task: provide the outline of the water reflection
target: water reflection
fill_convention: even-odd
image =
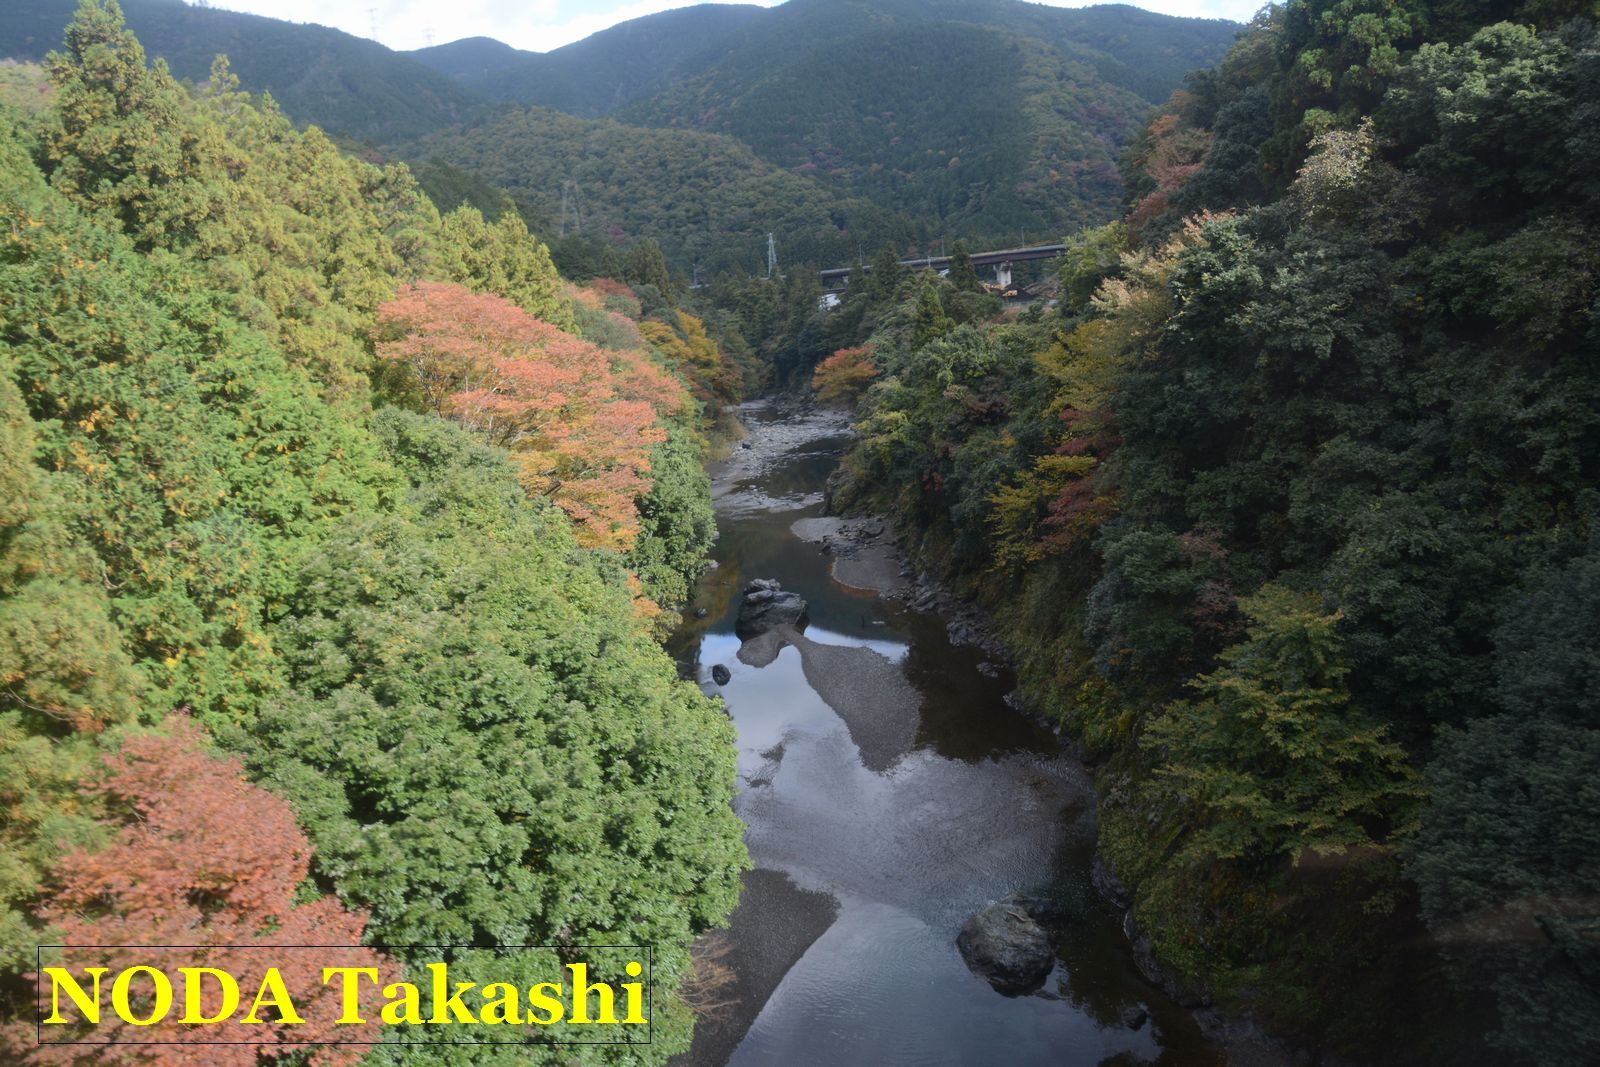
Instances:
[[[730,1056],[733,1064],[1158,1064],[1187,1067],[1217,1063],[1187,1016],[1137,977],[1113,910],[1096,896],[1087,878],[1094,844],[1093,789],[1080,767],[1060,753],[1052,735],[1005,706],[1006,680],[980,674],[981,653],[949,645],[943,623],[831,580],[828,557],[789,532],[796,518],[822,513],[821,489],[844,441],[827,422],[778,423],[758,412],[750,443],[717,481],[719,567],[702,584],[699,603],[707,616],[681,633],[674,651],[710,692],[721,692],[737,730],[739,789],[735,803],[753,860],[762,871],[779,872],[802,890],[827,893],[838,906],[776,986],[761,991],[764,1002]],[[968,972],[953,942],[967,916],[1013,890],[1053,893],[1075,918],[1043,996],[1005,998]],[[732,632],[739,590],[754,577],[775,578],[808,600],[811,625],[743,643]],[[751,941],[786,917],[743,907],[730,936]],[[719,689],[709,679],[714,664],[728,667],[732,678]]]

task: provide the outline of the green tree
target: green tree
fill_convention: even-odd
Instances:
[[[733,774],[730,726],[714,704],[677,679],[672,665],[641,632],[629,597],[602,562],[578,550],[564,517],[547,502],[529,503],[504,457],[442,420],[385,409],[374,426],[411,485],[397,514],[354,517],[308,561],[275,639],[289,667],[289,689],[234,737],[256,774],[277,784],[299,811],[316,850],[315,865],[347,905],[368,909],[373,940],[394,944],[470,944],[488,948],[562,943],[649,944],[654,949],[653,1053],[662,1058],[687,1046],[689,1014],[673,994],[694,934],[724,918],[736,899],[743,856],[740,824],[730,808]],[[550,965],[549,955],[502,950],[503,967]],[[430,1045],[407,1063],[435,1056]]]
[[[978,278],[965,242],[959,241],[953,247],[946,279],[955,290],[962,292],[983,292],[983,286]]]
[[[650,286],[665,296],[671,291],[672,284],[660,244],[655,239],[646,239],[633,246],[624,255],[622,280],[635,287]]]
[[[920,348],[940,339],[952,331],[956,325],[945,313],[936,284],[924,281],[918,289],[910,339],[913,348]]]
[[[899,252],[891,245],[885,245],[877,253],[865,278],[866,288],[872,300],[880,304],[894,301],[898,296],[902,283],[910,276],[910,272],[901,265]]]
[[[1600,611],[1600,539],[1583,553],[1541,576],[1510,607],[1496,633],[1497,695],[1506,712],[1440,731],[1437,755],[1427,770],[1430,798],[1411,857],[1410,872],[1419,886],[1428,921],[1456,964],[1463,983],[1492,990],[1500,1006],[1497,1045],[1537,1063],[1575,1066],[1600,1055],[1600,943],[1595,936],[1600,914],[1593,892],[1600,879],[1600,832],[1593,815],[1600,803],[1600,639],[1592,622]]]
[[[629,569],[639,578],[648,597],[671,612],[687,604],[693,584],[702,572],[717,528],[710,504],[710,483],[702,464],[702,454],[683,427],[671,427],[666,440],[655,447],[651,459],[651,489],[637,502],[641,530],[625,558]],[[669,625],[676,616],[664,615],[661,626]]]
[[[1251,622],[1246,641],[1223,652],[1220,668],[1193,681],[1199,700],[1172,703],[1149,727],[1145,742],[1159,764],[1151,787],[1171,809],[1181,829],[1181,856],[1192,862],[1223,860],[1257,863],[1283,858],[1295,860],[1306,850],[1328,852],[1382,843],[1410,824],[1412,808],[1423,792],[1402,748],[1384,737],[1385,729],[1351,706],[1336,613],[1322,613],[1314,598],[1270,585],[1239,605]]]
[[[576,320],[547,248],[529,232],[521,216],[509,201],[503,204],[497,220],[490,224],[474,206],[463,204],[443,217],[440,224],[438,271],[447,279],[478,293],[490,293],[504,297],[536,318],[568,331],[576,331]]]
[[[39,129],[53,184],[89,209],[114,219],[142,250],[196,241],[207,221],[229,210],[229,192],[223,168],[224,150],[220,131],[199,119],[182,87],[173,79],[161,61],[147,68],[143,48],[125,25],[117,0],[83,0],[66,33],[66,52],[51,54],[47,65],[56,91],[55,104],[42,115]]]
[[[1057,266],[1057,273],[1063,288],[1063,311],[1077,314],[1087,309],[1090,299],[1105,279],[1118,273],[1122,255],[1129,251],[1129,234],[1126,226],[1119,221],[1096,228],[1083,230],[1067,241],[1067,247]]]

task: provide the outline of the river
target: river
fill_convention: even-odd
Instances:
[[[695,605],[705,612],[679,632],[671,649],[708,692],[722,695],[738,734],[737,810],[755,867],[722,945],[735,978],[725,1006],[702,1020],[684,1065],[1007,1065],[1211,1067],[1221,1061],[1188,1014],[1139,977],[1117,913],[1090,885],[1095,828],[1092,783],[1049,731],[1009,708],[1003,697],[1012,683],[975,648],[951,645],[944,619],[834,578],[834,556],[815,543],[825,482],[849,440],[847,423],[829,411],[785,412],[767,401],[740,409],[749,435],[730,460],[712,469],[720,539]],[[1071,916],[1055,970],[1038,995],[1005,997],[968,971],[954,942],[970,914],[1017,890],[1054,896]],[[802,637],[780,649],[744,647],[733,631],[740,589],[754,578],[773,578],[808,600],[810,621]],[[722,687],[711,678],[717,664],[732,674]]]

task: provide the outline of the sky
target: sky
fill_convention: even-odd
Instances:
[[[253,13],[291,21],[329,25],[358,36],[375,39],[394,49],[408,50],[475,36],[492,37],[522,49],[544,52],[578,40],[620,22],[669,9],[692,6],[691,0],[204,0],[211,7]],[[1136,6],[1166,14],[1247,20],[1265,0],[1134,0]],[[1089,0],[1043,0],[1053,7],[1085,7]],[[778,0],[742,0],[766,7],[776,6]]]

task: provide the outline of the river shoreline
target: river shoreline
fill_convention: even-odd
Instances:
[[[936,918],[936,951],[961,969],[939,980],[954,991],[976,981],[953,950],[954,932],[972,909],[1012,891],[1056,884],[1072,901],[1076,914],[1057,983],[1023,1000],[1042,1005],[1064,1001],[1091,1010],[1095,1030],[1038,1047],[1032,1056],[1039,1061],[1078,1063],[1095,1041],[1125,1041],[1124,1034],[1147,1043],[1126,1062],[1145,1062],[1155,1052],[1163,1063],[1216,1065],[1223,1054],[1239,1067],[1289,1064],[1279,1049],[1271,1059],[1251,1054],[1260,1044],[1244,1025],[1222,1021],[1202,1005],[1165,995],[1163,984],[1125,939],[1127,911],[1105,888],[1112,883],[1093,855],[1095,797],[1071,739],[1020,706],[1007,656],[984,612],[907,565],[905,548],[889,521],[872,515],[833,516],[821,484],[849,443],[849,415],[791,397],[748,404],[740,413],[750,432],[728,457],[710,466],[719,526],[719,564],[701,584],[695,607],[674,643],[681,667],[710,693],[724,692],[735,721],[769,714],[749,702],[752,684],[798,686],[838,718],[862,774],[888,777],[911,794],[891,819],[914,818],[933,803],[994,810],[964,817],[1007,822],[1005,832],[964,839],[951,858],[965,861],[978,879],[939,895],[960,914]],[[851,869],[818,878],[818,846],[795,840],[783,820],[800,797],[790,794],[785,807],[769,808],[797,774],[812,776],[822,768],[804,762],[807,738],[782,734],[754,747],[741,724],[740,790],[736,800],[757,869],[745,877],[746,891],[723,937],[733,942],[726,958],[737,980],[718,1010],[701,1019],[690,1051],[672,1061],[680,1067],[771,1062],[772,1033],[760,1034],[755,1053],[748,1046],[759,1018],[767,1031],[782,1031],[783,1009],[775,1022],[763,1014],[784,989],[816,982],[818,969],[838,955],[840,938],[877,937],[898,912],[862,926],[863,912],[900,893],[871,881],[882,876]],[[959,802],[942,787],[930,794],[903,784],[925,771],[906,755],[925,751],[927,729],[987,734],[1020,730],[1024,720],[1040,737],[1036,749],[1068,786],[1041,811],[1002,779]],[[765,577],[780,557],[808,598],[825,591],[806,575],[821,571],[832,588],[814,641],[804,627],[785,627],[741,644],[721,636],[746,580]],[[851,600],[923,633],[934,664],[887,659],[880,643],[830,632]],[[1007,874],[981,854],[996,847],[1049,856],[1053,826],[1069,826],[1074,840],[1060,875]],[[959,676],[989,687],[986,699],[943,692]],[[992,740],[946,750],[979,760]],[[945,1047],[937,1062],[978,1062]],[[1002,1005],[984,983],[979,1002]],[[916,834],[953,832],[942,821]],[[732,678],[731,688],[711,679],[714,667],[723,679]],[[1036,780],[1038,772],[1019,767],[1023,780]],[[1119,1045],[1082,1062],[1099,1063]],[[957,671],[949,680],[927,671]],[[829,885],[843,873],[842,893]],[[804,476],[788,470],[801,460]],[[1020,725],[1001,729],[1006,716]]]
[[[890,518],[868,512],[835,515],[830,497],[827,516],[795,522],[794,534],[833,558],[832,573],[837,581],[948,619],[947,629],[952,644],[979,648],[989,660],[985,666],[995,671],[1013,672],[1014,657],[998,635],[995,621],[985,609],[953,591],[935,574],[911,566],[908,549]],[[1093,884],[1104,900],[1119,909],[1131,959],[1145,980],[1188,1010],[1203,1034],[1227,1053],[1229,1067],[1298,1067],[1313,1061],[1314,1054],[1297,1052],[1261,1029],[1249,1014],[1226,1014],[1215,1009],[1208,994],[1194,991],[1159,961],[1133,916],[1127,889],[1097,850],[1094,860]],[[1064,752],[1091,774],[1081,746],[1058,723],[1031,706],[1017,687],[1007,695],[1007,704],[1054,733]],[[797,413],[813,407],[800,397],[782,405]],[[848,414],[839,410],[840,419],[849,426]]]

